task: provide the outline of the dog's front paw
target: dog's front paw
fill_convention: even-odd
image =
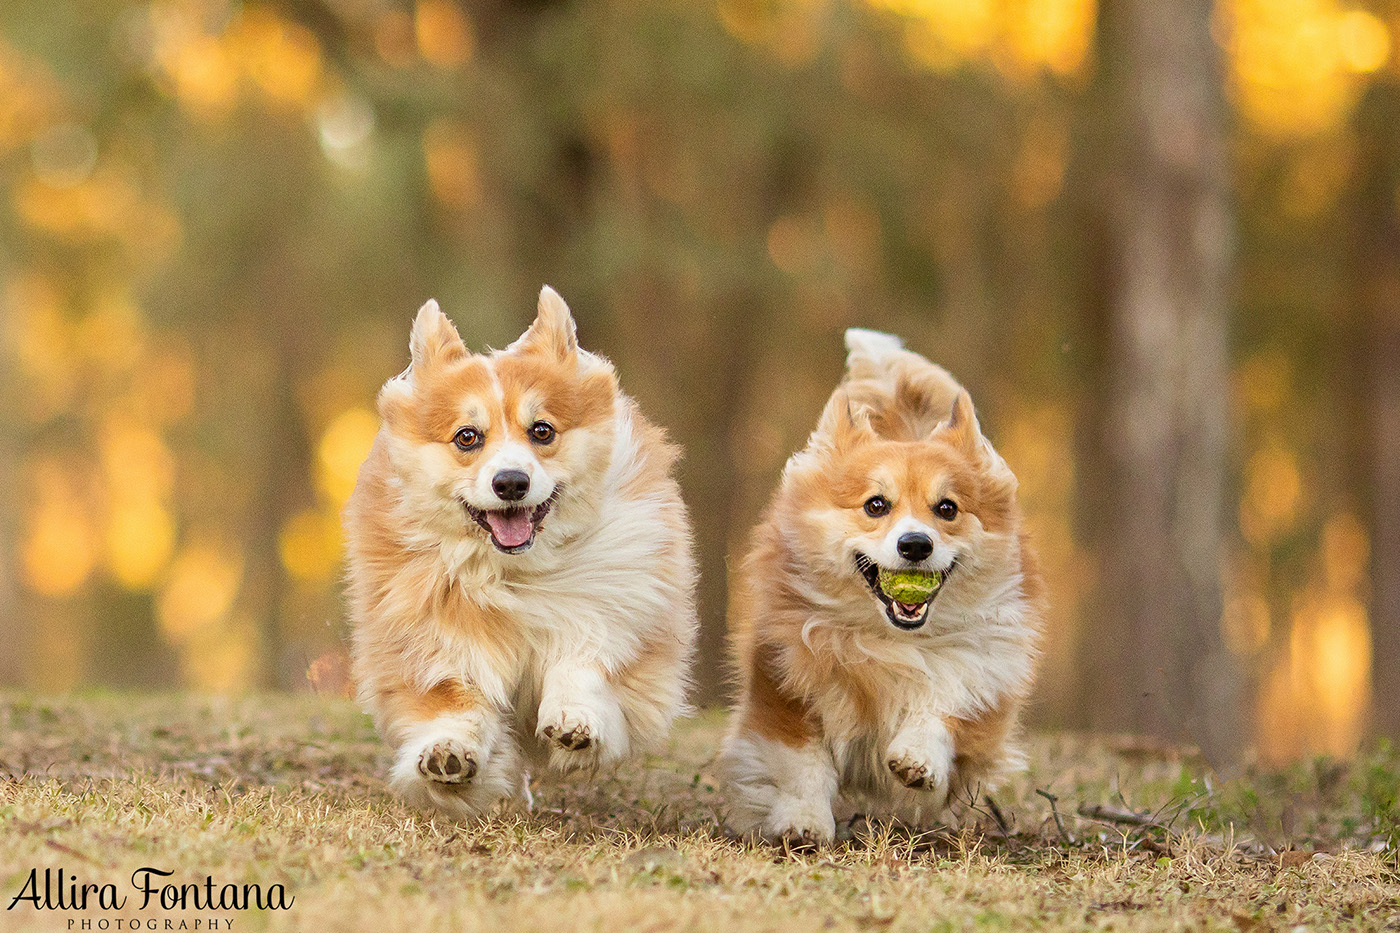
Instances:
[[[555,766],[564,768],[587,767],[615,762],[628,754],[629,743],[625,719],[615,700],[607,696],[597,696],[586,703],[575,700],[553,708],[541,707],[536,736],[552,749],[551,759]]]
[[[829,844],[835,839],[835,824],[830,804],[824,801],[804,800],[796,798],[778,799],[762,824],[761,834],[766,840],[789,851],[805,851]]]
[[[891,758],[887,763],[889,768],[896,778],[906,787],[913,789],[923,789],[930,785],[930,765],[926,762],[911,758],[907,756],[902,756],[898,758]]]
[[[952,750],[944,747],[918,748],[897,744],[891,747],[887,757],[887,766],[897,781],[907,788],[923,791],[933,797],[936,804],[942,804],[947,798],[952,767]]]
[[[630,750],[630,730],[619,697],[602,670],[587,662],[559,662],[546,673],[537,715],[536,736],[549,750],[550,762],[554,767],[565,770],[610,765],[626,757]]]
[[[419,756],[417,766],[418,773],[425,779],[446,784],[461,784],[470,781],[478,771],[477,755],[466,748],[464,744],[454,739],[444,739],[432,743],[423,748]]]
[[[579,751],[589,748],[592,743],[592,729],[586,722],[581,722],[571,725],[566,722],[562,724],[547,724],[541,727],[540,735],[552,742],[559,748],[570,751]]]
[[[537,731],[538,736],[559,749],[566,751],[583,751],[593,747],[597,738],[597,725],[586,711],[574,709],[564,709],[549,719],[541,721]]]
[[[513,792],[519,783],[518,750],[508,734],[503,736],[498,719],[479,713],[447,715],[405,729],[389,774],[390,785],[412,805],[426,811],[436,811],[455,819],[472,819],[487,811],[499,798]]]

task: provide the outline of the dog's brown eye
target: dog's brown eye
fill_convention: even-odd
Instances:
[[[548,444],[556,437],[556,430],[552,425],[545,421],[537,421],[531,427],[529,432],[533,441],[540,444]]]
[[[957,515],[959,510],[957,504],[951,500],[946,498],[941,500],[935,505],[934,510],[935,514],[941,519],[948,521],[953,520]]]
[[[460,450],[467,451],[479,448],[484,443],[484,438],[481,432],[471,427],[463,427],[456,432],[453,438],[453,442]]]
[[[870,498],[864,504],[864,511],[872,517],[880,517],[886,515],[890,510],[890,503],[885,497],[876,495]]]

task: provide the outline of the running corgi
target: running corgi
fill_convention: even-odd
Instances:
[[[395,752],[390,782],[410,803],[465,820],[520,788],[526,762],[566,769],[608,764],[658,744],[684,707],[696,627],[694,558],[689,520],[671,471],[678,452],[621,391],[612,364],[578,347],[574,321],[564,301],[548,286],[539,295],[537,318],[525,334],[504,351],[469,353],[452,324],[431,300],[420,311],[412,327],[410,368],[387,382],[378,396],[382,425],[345,512],[353,671],[360,699]]]
[[[834,836],[833,802],[852,797],[938,816],[956,798],[964,801],[1021,760],[1012,742],[1033,675],[1043,611],[1043,587],[1016,502],[1017,481],[981,432],[970,397],[945,370],[906,350],[894,336],[854,329],[847,332],[848,368],[804,450],[793,455],[739,570],[731,593],[730,638],[741,691],[720,758],[728,789],[731,830],[804,843],[828,843]]]

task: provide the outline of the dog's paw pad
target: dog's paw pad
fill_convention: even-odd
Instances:
[[[555,725],[545,725],[541,731],[544,736],[560,748],[571,751],[577,751],[589,748],[592,743],[591,731],[587,725],[581,724],[566,728]]]
[[[896,778],[906,787],[913,789],[922,789],[929,785],[929,769],[925,764],[905,758],[892,759],[887,762],[889,768]]]
[[[464,749],[459,743],[452,741],[442,741],[427,747],[420,756],[418,764],[418,772],[426,779],[437,782],[451,784],[460,784],[471,780],[476,774],[478,767],[475,757]]]

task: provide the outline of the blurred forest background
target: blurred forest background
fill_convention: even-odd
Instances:
[[[480,0],[6,0],[0,25],[0,682],[56,691],[85,685],[307,688],[308,665],[342,645],[339,514],[376,427],[375,390],[407,363],[407,328],[419,304],[436,296],[471,346],[504,345],[528,323],[540,284],[554,284],[574,307],[583,343],[617,362],[626,389],[687,448],[682,473],[704,560],[703,700],[720,700],[725,556],[753,524],[788,453],[802,444],[840,371],[845,326],[885,328],[954,371],[972,390],[986,429],[1018,474],[1054,600],[1034,719],[1043,726],[1142,730],[1224,751],[1254,743],[1268,759],[1350,751],[1370,733],[1400,735],[1400,2],[1386,0]]]

